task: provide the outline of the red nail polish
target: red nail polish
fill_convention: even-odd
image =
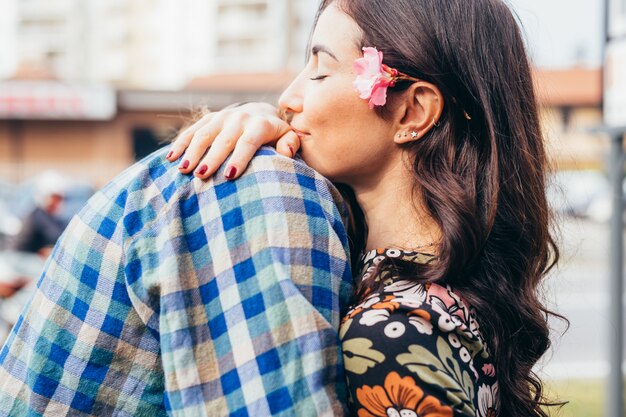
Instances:
[[[231,166],[227,172],[225,176],[227,179],[231,179],[235,176],[237,172],[237,168],[233,166]]]
[[[167,156],[166,158],[168,159],[173,155],[173,151],[170,151]]]
[[[189,167],[190,163],[188,160],[184,160],[183,165],[182,163],[181,169],[187,169]]]
[[[204,175],[208,170],[208,166],[205,164],[203,164],[197,172],[200,175]]]

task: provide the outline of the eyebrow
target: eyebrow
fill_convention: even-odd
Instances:
[[[339,61],[338,59],[326,46],[317,44],[312,47],[311,52],[314,56],[317,56],[319,52],[322,52],[327,54],[334,59],[334,60]]]

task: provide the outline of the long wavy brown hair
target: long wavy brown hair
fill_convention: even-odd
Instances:
[[[421,139],[405,147],[412,157],[416,194],[443,231],[437,262],[422,264],[396,262],[391,265],[408,278],[451,285],[468,301],[480,319],[482,333],[495,360],[500,396],[499,415],[509,417],[547,417],[544,406],[563,405],[545,400],[541,381],[532,368],[550,346],[548,316],[554,315],[567,321],[564,317],[548,310],[542,303],[539,292],[540,283],[559,260],[559,251],[552,232],[553,218],[546,199],[546,184],[549,167],[539,120],[530,67],[520,29],[511,10],[500,0],[324,0],[317,15],[333,2],[362,28],[361,47],[372,46],[384,52],[384,63],[402,72],[434,84],[441,90],[446,104],[439,125]],[[353,256],[364,249],[367,233],[364,218],[349,187],[338,185],[351,204],[352,217],[350,227]],[[379,116],[385,118],[398,93],[406,89],[407,83],[398,83],[389,93],[388,105],[377,109]],[[371,279],[357,287],[357,296],[376,290]],[[383,262],[378,265],[379,270],[390,265]]]

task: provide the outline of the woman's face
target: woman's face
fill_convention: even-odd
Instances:
[[[362,99],[352,86],[357,75],[353,67],[354,61],[363,55],[359,48],[360,28],[349,16],[332,4],[320,16],[312,38],[309,62],[280,97],[279,106],[293,115],[292,128],[300,132],[302,157],[308,165],[333,181],[345,183],[354,186],[362,182],[375,181],[395,159],[391,157],[399,152],[393,141],[393,124],[378,117],[374,110],[369,109],[367,100]]]

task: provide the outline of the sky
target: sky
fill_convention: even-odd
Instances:
[[[604,0],[506,0],[513,8],[519,16],[527,38],[530,55],[537,66],[547,68],[560,68],[569,67],[579,64],[584,66],[599,67],[601,62],[602,45],[604,41]]]

